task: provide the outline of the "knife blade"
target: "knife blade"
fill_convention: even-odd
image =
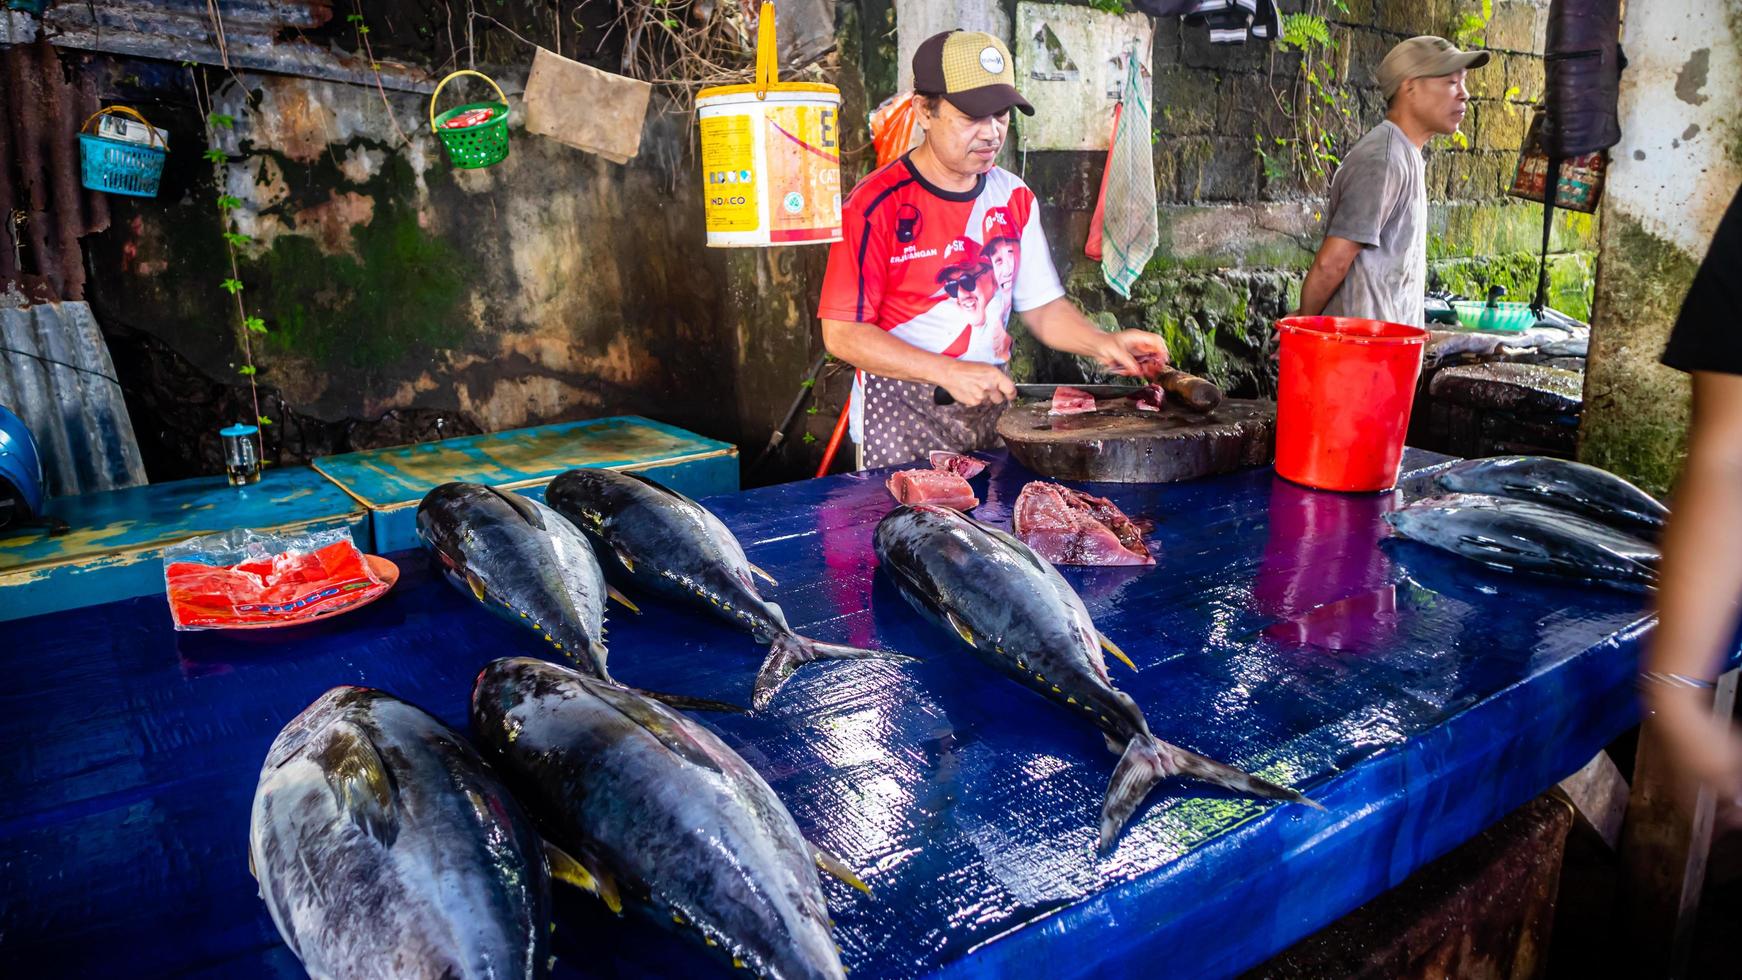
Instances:
[[[1144,385],[1048,383],[1044,384],[1019,383],[1014,385],[1019,398],[1051,399],[1058,387],[1070,387],[1099,398],[1113,398],[1130,396],[1143,389]],[[945,388],[937,387],[934,391],[934,405],[953,405],[956,401]]]

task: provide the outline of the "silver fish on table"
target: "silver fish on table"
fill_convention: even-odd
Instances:
[[[502,617],[526,627],[577,662],[591,675],[609,681],[604,625],[607,590],[603,572],[588,540],[570,522],[548,507],[519,494],[473,483],[451,482],[436,487],[423,498],[417,513],[417,534],[453,585]]]
[[[734,535],[716,516],[688,497],[634,474],[592,468],[570,470],[553,480],[546,493],[550,505],[586,534],[605,563],[608,574],[626,586],[640,587],[705,610],[747,631],[772,648],[755,679],[751,703],[758,710],[767,706],[780,686],[802,664],[820,660],[881,659],[910,662],[904,655],[817,641],[794,633],[779,605],[760,596],[753,575],[775,584],[771,576],[751,563]]]
[[[1578,515],[1529,502],[1482,494],[1455,493],[1423,499],[1384,516],[1397,535],[1503,570],[1524,572],[1610,586],[1629,591],[1645,591],[1655,587],[1657,551],[1648,544]]]
[[[341,686],[330,690],[292,720],[270,746],[254,797],[249,837],[249,863],[279,933],[312,978],[492,978],[498,980],[545,975],[550,917],[549,880],[542,842],[519,806],[461,736],[418,708],[376,690]]]
[[[869,891],[839,859],[809,843],[772,789],[740,756],[707,729],[653,701],[554,664],[528,658],[495,660],[482,671],[474,688],[470,718],[481,747],[555,843],[577,858],[597,892],[615,912],[629,899],[689,930],[758,976],[794,980],[840,980],[844,975],[817,871],[819,866],[855,886]]]
[[[1150,789],[1167,776],[1183,774],[1259,797],[1318,805],[1297,792],[1155,738],[1134,699],[1114,687],[1101,654],[1102,646],[1134,670],[1134,664],[1094,626],[1079,596],[1051,566],[1015,537],[947,508],[922,504],[897,507],[880,521],[874,537],[879,565],[914,607],[958,636],[981,660],[1101,730],[1111,751],[1120,756],[1101,807],[1098,850],[1105,855]]]
[[[1449,491],[1495,495],[1531,501],[1576,513],[1634,535],[1656,541],[1670,514],[1666,506],[1637,486],[1605,470],[1582,463],[1539,456],[1503,456],[1457,462],[1436,476],[1436,482]]]

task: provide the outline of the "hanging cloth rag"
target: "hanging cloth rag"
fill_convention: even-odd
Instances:
[[[1151,142],[1151,95],[1140,58],[1135,50],[1126,56],[1127,71],[1121,99],[1121,109],[1108,160],[1104,216],[1102,272],[1107,285],[1123,297],[1129,298],[1131,284],[1137,280],[1156,250],[1159,236],[1154,165]]]
[[[543,48],[537,48],[524,95],[527,131],[600,156],[620,166],[638,154],[652,88],[649,83],[604,71],[571,60]]]

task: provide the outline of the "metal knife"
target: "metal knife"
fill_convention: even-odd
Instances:
[[[1083,384],[1063,383],[1029,384],[1014,384],[1018,398],[1037,399],[1051,399],[1058,387],[1070,387],[1099,398],[1114,398],[1130,396],[1140,391],[1147,386],[1138,384]],[[944,387],[935,387],[933,403],[940,406],[954,404],[955,400]]]

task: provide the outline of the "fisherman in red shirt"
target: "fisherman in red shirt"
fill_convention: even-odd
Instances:
[[[1168,357],[1162,338],[1137,329],[1106,333],[1090,323],[1066,296],[1049,254],[1034,194],[1018,177],[994,165],[1014,107],[1032,115],[1034,109],[1015,91],[1012,56],[1002,42],[987,33],[950,31],[922,42],[914,57],[915,113],[925,134],[921,146],[863,179],[843,204],[843,239],[832,246],[819,311],[827,350],[857,368],[850,427],[862,467],[881,467],[921,458],[934,449],[960,452],[997,446],[996,421],[1016,392],[1004,369],[1012,348],[1006,325],[1014,310],[1037,340],[1059,351],[1095,358],[1104,368],[1138,375],[1137,356]],[[956,404],[938,407],[933,391],[948,390]]]

